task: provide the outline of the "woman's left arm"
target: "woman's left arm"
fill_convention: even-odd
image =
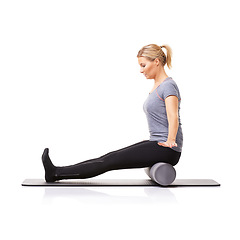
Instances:
[[[172,148],[172,147],[177,146],[176,139],[179,123],[178,118],[178,98],[175,96],[168,96],[165,100],[166,109],[168,121],[168,137],[167,141],[162,143],[158,143],[159,145]]]

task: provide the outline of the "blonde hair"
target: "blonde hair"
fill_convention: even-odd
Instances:
[[[159,59],[163,66],[165,66],[166,63],[169,69],[172,67],[171,64],[172,51],[170,47],[167,45],[157,46],[159,45],[154,44],[150,44],[145,46],[141,49],[140,49],[137,55],[137,57],[144,57],[151,61],[153,61],[157,58]],[[166,56],[162,49],[163,48],[165,48],[167,53],[167,55]]]

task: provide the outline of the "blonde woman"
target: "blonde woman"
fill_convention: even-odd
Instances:
[[[148,95],[143,107],[147,118],[149,128],[150,136],[149,140],[142,141],[135,144],[119,150],[111,152],[98,158],[89,160],[73,165],[61,167],[54,166],[49,157],[49,149],[47,148],[43,151],[42,160],[45,171],[45,181],[50,182],[65,179],[81,179],[93,177],[111,170],[135,168],[141,168],[150,167],[159,162],[163,162],[168,163],[174,166],[178,163],[181,155],[183,141],[183,137],[179,113],[181,99],[179,90],[175,81],[165,73],[165,64],[171,69],[171,48],[167,45],[159,46],[155,44],[151,44],[143,47],[138,53],[137,56],[140,67],[140,72],[148,79],[154,79],[154,86]],[[163,48],[167,51],[165,55]]]

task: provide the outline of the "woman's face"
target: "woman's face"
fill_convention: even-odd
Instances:
[[[144,74],[144,76],[148,79],[155,79],[156,75],[159,70],[158,68],[159,62],[158,58],[153,61],[151,61],[144,57],[139,57],[138,60],[138,62],[140,66],[140,72]]]

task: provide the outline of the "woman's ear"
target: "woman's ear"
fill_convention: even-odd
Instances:
[[[154,63],[157,65],[155,66],[159,66],[160,62],[160,61],[157,57],[154,61]]]

